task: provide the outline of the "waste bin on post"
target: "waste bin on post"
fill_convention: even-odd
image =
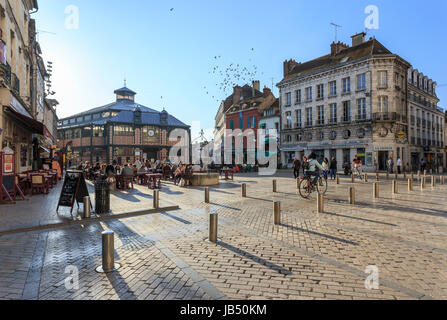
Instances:
[[[98,214],[105,214],[110,212],[110,194],[109,183],[105,180],[97,180],[95,183],[95,213]]]

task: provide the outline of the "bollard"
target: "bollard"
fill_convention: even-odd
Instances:
[[[273,193],[276,193],[277,191],[277,180],[273,180]]]
[[[406,172],[403,172],[403,176],[405,180],[407,177]]]
[[[380,181],[380,178],[379,173],[376,173],[376,181]]]
[[[424,170],[424,176],[428,175],[427,174],[427,170]]]
[[[104,231],[102,234],[102,266],[96,268],[96,271],[100,273],[107,273],[115,271],[121,268],[119,264],[115,263],[114,256],[114,231]]]
[[[247,187],[246,189],[246,184],[244,184],[246,183],[242,184],[242,197],[245,197],[243,198],[247,197],[247,191],[246,193]]]
[[[210,212],[210,216],[209,235],[209,242],[216,243],[217,243],[218,224],[218,214],[215,212],[211,213]]]
[[[398,180],[399,177],[397,173],[395,175],[395,180]]]
[[[426,177],[422,177],[421,180],[421,189],[425,189],[426,187]]]
[[[206,187],[205,190],[205,203],[208,203],[206,204],[210,203],[210,200],[209,187]]]
[[[411,179],[414,180],[414,173],[411,173]]]
[[[154,209],[158,209],[159,207],[159,190],[154,190],[153,197],[153,205]]]
[[[445,185],[445,178],[443,175],[441,178],[441,185]]]
[[[368,182],[368,173],[367,175],[365,172],[364,177],[365,182]]]
[[[408,190],[410,193],[413,189],[413,181],[412,179],[408,179]]]
[[[91,209],[90,198],[91,197],[87,196],[83,198],[83,210],[84,210],[83,214],[83,218],[85,219],[89,219],[91,216]]]
[[[318,213],[323,213],[324,211],[324,195],[322,193],[318,193],[317,202],[317,209]]]
[[[421,171],[419,170],[418,169],[417,174],[417,175],[419,179],[421,175]]]
[[[280,201],[274,201],[273,204],[273,215],[274,225],[280,225],[281,221],[280,212]]]
[[[355,177],[353,173],[351,177],[352,183],[355,183]]]
[[[395,179],[392,183],[392,194],[394,195],[398,194],[398,181],[396,180]]]
[[[387,172],[386,175],[386,180],[389,180],[389,172]]]
[[[336,176],[336,184],[339,185],[340,185],[340,177],[338,173]]]
[[[349,204],[351,204],[351,205],[355,204],[355,189],[354,187],[350,187],[349,190]]]
[[[379,197],[379,182],[378,184],[377,182],[373,184],[373,197],[374,199],[378,199]]]
[[[297,183],[296,188],[299,189],[301,180],[299,179],[301,178],[297,178],[296,181]]]
[[[435,188],[436,184],[436,180],[435,176],[431,176],[431,187],[434,188]]]

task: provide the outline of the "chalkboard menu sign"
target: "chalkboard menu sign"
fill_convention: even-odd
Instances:
[[[89,195],[88,189],[84,177],[83,172],[81,171],[71,170],[73,171],[67,171],[64,181],[64,184],[62,188],[57,210],[58,211],[60,207],[70,207],[72,213],[75,202],[76,201],[79,208],[79,203],[83,203],[83,198]]]

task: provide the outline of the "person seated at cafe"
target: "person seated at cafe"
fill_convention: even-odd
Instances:
[[[77,168],[77,170],[81,170],[80,171],[84,170],[85,167],[84,162],[81,162]]]
[[[115,173],[115,168],[114,166],[109,164],[110,165],[107,165],[105,169],[105,173],[107,177],[113,176]]]
[[[124,166],[124,167],[121,171],[121,175],[126,176],[133,176],[134,173],[132,168],[126,163]]]
[[[99,162],[97,163],[96,163],[95,167],[93,169],[94,172],[97,172],[101,170],[101,167]]]
[[[185,172],[185,168],[182,163],[183,162],[180,162],[177,168],[174,173],[175,181],[177,182],[183,177]]]
[[[140,174],[149,172],[148,171],[146,165],[147,164],[142,164],[142,166],[138,169],[138,173]]]
[[[138,171],[138,169],[136,165],[134,164],[132,167],[133,171],[133,175],[136,175]]]

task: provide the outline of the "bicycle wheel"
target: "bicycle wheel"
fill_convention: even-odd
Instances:
[[[306,179],[302,179],[299,186],[299,192],[301,197],[307,199],[308,199],[312,191],[311,181]]]
[[[326,194],[328,186],[327,181],[323,177],[319,177],[317,184],[317,189],[319,193]]]

